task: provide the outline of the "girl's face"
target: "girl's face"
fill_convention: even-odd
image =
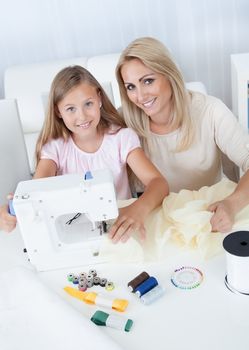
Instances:
[[[127,93],[128,98],[137,106],[143,110],[150,117],[152,121],[158,121],[169,117],[171,106],[171,102],[172,90],[169,82],[163,74],[156,73],[146,66],[138,59],[134,58],[123,65],[121,69],[121,73]]]
[[[87,83],[81,83],[70,90],[66,95],[58,104],[58,109],[60,114],[60,118],[62,118],[67,128],[75,135],[86,137],[84,136],[92,136],[96,134],[98,125],[101,117],[100,109],[101,105],[101,99],[95,87],[92,86]]]

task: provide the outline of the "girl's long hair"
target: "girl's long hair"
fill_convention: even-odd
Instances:
[[[194,128],[189,109],[191,94],[187,91],[181,74],[177,66],[174,62],[167,48],[159,41],[150,37],[144,37],[135,40],[129,44],[127,48],[122,52],[116,68],[116,76],[119,86],[122,104],[122,114],[127,126],[132,128],[136,131],[140,138],[144,149],[148,153],[154,149],[150,141],[150,132],[149,119],[145,112],[129,100],[121,73],[121,70],[124,64],[129,61],[134,59],[138,59],[146,66],[156,73],[163,74],[170,83],[172,91],[172,114],[171,125],[173,129],[180,128],[180,137],[175,151],[182,151],[188,149],[193,141],[194,132]]]
[[[40,160],[41,150],[44,144],[54,139],[62,138],[66,141],[71,134],[71,132],[65,125],[62,118],[59,118],[58,103],[75,87],[82,83],[88,84],[96,88],[96,92],[100,95],[102,103],[101,110],[101,116],[98,128],[99,131],[108,132],[112,129],[114,133],[121,128],[126,126],[124,121],[120,117],[120,116],[108,97],[103,88],[90,72],[81,66],[76,65],[74,66],[70,66],[63,69],[56,75],[52,83],[49,95],[47,110],[43,126],[40,132],[36,146],[36,166]],[[115,126],[115,129],[110,127]]]

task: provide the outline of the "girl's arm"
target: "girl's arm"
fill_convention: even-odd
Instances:
[[[57,166],[55,162],[53,160],[49,159],[41,159],[38,163],[36,169],[33,179],[36,179],[46,177],[56,176]]]
[[[135,202],[128,206],[120,209],[120,215],[110,230],[109,236],[115,244],[118,241],[126,242],[134,231],[138,231],[142,240],[145,239],[145,231],[144,222],[150,212],[162,203],[163,199],[168,195],[169,191],[168,184],[166,180],[147,157],[141,148],[137,148],[130,152],[127,158],[127,163],[138,178],[145,186],[145,191]]]
[[[235,215],[242,209],[249,204],[249,170],[248,169],[244,175],[241,178],[237,186],[232,194],[220,201],[214,203],[209,206],[209,210],[214,213],[211,219],[212,231],[227,232],[231,230],[234,223]]]
[[[56,174],[57,167],[55,162],[51,160],[47,159],[41,159],[37,165],[35,173],[33,177],[34,179],[46,177],[55,176]],[[16,217],[12,215],[9,214],[8,209],[8,204],[7,204],[0,206],[0,229],[5,231],[7,232],[11,232],[16,226]],[[12,199],[14,195],[10,195],[6,198],[8,199]]]
[[[0,229],[6,232],[10,232],[16,227],[16,223],[17,221],[15,216],[9,214],[8,208],[8,204],[3,204],[5,205],[0,206]],[[11,200],[13,198],[13,194],[10,194],[7,196],[7,200]]]

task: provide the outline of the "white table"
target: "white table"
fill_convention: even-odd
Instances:
[[[201,261],[192,253],[180,253],[176,256],[162,263],[146,264],[129,264],[121,265],[105,264],[38,273],[44,283],[84,315],[90,318],[94,311],[101,308],[84,304],[84,303],[67,295],[63,290],[64,286],[69,284],[67,280],[67,274],[71,272],[75,273],[95,268],[99,275],[113,281],[116,287],[114,291],[109,293],[121,298],[129,299],[129,306],[123,316],[133,319],[134,323],[132,330],[128,333],[105,327],[101,329],[126,350],[136,350],[140,349],[147,350],[153,349],[164,350],[196,349],[207,350],[249,350],[249,297],[242,295],[234,294],[227,289],[224,283],[226,268],[225,255],[220,255],[207,261]],[[146,271],[151,275],[156,277],[160,284],[165,287],[166,293],[162,298],[150,305],[143,305],[136,296],[127,290],[127,283],[142,271]],[[5,271],[15,266],[30,266],[23,251],[23,243],[17,229],[14,233],[8,234],[0,232],[0,272]],[[193,266],[199,268],[204,273],[204,280],[200,286],[192,290],[182,290],[175,287],[170,280],[173,270],[182,266]],[[93,289],[101,292],[101,286]]]

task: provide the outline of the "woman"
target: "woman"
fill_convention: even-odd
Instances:
[[[245,206],[249,203],[249,138],[229,109],[217,98],[186,90],[181,73],[164,45],[156,39],[146,37],[137,39],[128,45],[121,55],[116,70],[116,74],[120,90],[122,103],[122,112],[127,126],[133,128],[140,137],[143,147],[150,158],[160,171],[167,179],[171,191],[177,192],[182,189],[197,190],[203,186],[213,185],[221,179],[222,171],[221,154],[223,153],[245,172],[241,178],[234,192],[223,200],[212,204],[208,210],[215,212],[211,219],[212,231],[228,232],[234,223],[234,216]]]

